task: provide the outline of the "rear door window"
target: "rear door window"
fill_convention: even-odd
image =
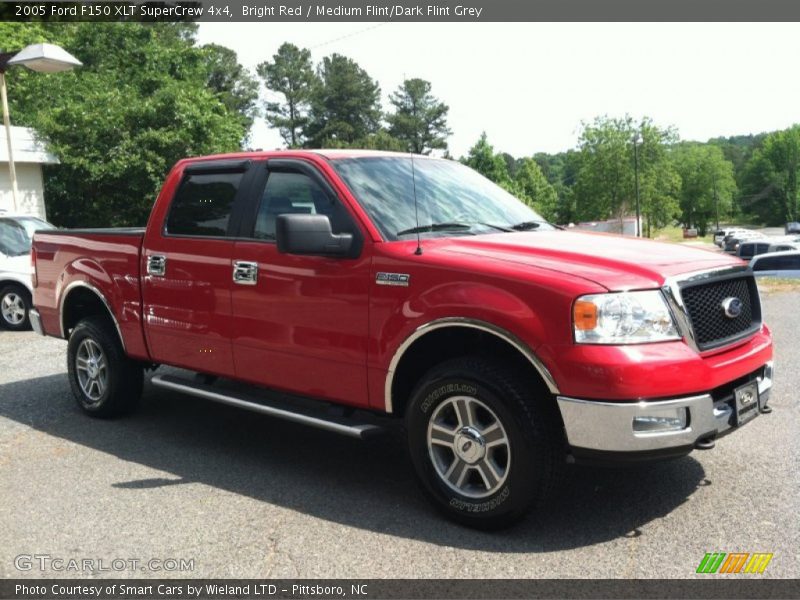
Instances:
[[[774,270],[779,267],[777,267],[777,257],[766,257],[757,260],[754,265],[753,270],[756,271],[761,271]]]
[[[186,175],[173,200],[166,225],[166,234],[171,235],[199,236],[208,237],[225,237],[229,235],[229,226],[235,199],[245,172],[193,173]]]

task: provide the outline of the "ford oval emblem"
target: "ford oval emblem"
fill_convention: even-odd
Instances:
[[[722,300],[721,306],[724,312],[725,316],[731,319],[735,319],[741,315],[743,308],[743,302],[737,297],[729,297]]]

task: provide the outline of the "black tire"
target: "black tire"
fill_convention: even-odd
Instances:
[[[413,391],[406,413],[409,452],[423,490],[446,516],[462,524],[479,529],[497,529],[509,526],[523,517],[533,508],[544,506],[560,485],[565,467],[565,446],[563,429],[556,405],[546,388],[499,362],[479,357],[466,357],[447,361],[431,369]],[[453,421],[453,416],[464,401],[476,413],[474,433],[483,429],[487,437],[472,438],[470,431],[464,432],[463,420]],[[429,426],[435,421],[440,426],[458,433],[440,441],[442,447],[428,441]],[[452,479],[465,464],[463,483],[457,490],[454,482],[447,483],[444,478],[449,463]],[[490,438],[494,419],[500,423],[507,445]],[[486,463],[491,460],[494,476],[485,479]]]
[[[0,323],[5,329],[13,331],[21,331],[30,329],[29,313],[32,302],[31,296],[28,290],[22,285],[13,283],[3,286],[0,290]],[[20,307],[24,312],[24,316],[19,320],[19,311]],[[9,307],[14,312],[8,312]]]
[[[107,318],[93,316],[81,320],[71,334],[68,342],[67,363],[70,385],[74,396],[80,408],[92,417],[108,418],[126,414],[134,410],[138,403],[142,391],[144,370],[141,364],[127,357],[124,351],[115,327]],[[98,348],[104,360],[105,368],[92,371],[98,376],[91,379],[85,360],[82,369],[78,367],[78,358],[86,359],[87,353],[96,352]],[[97,385],[89,385],[89,393],[84,389],[92,379],[98,381]]]

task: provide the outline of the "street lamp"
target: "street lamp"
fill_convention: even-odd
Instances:
[[[51,73],[69,70],[82,64],[79,60],[57,45],[44,43],[30,45],[18,52],[10,52],[0,53],[0,94],[2,102],[3,119],[7,138],[9,173],[11,179],[13,210],[17,210],[18,189],[14,161],[10,119],[8,106],[5,73],[10,66],[23,65],[36,72]]]

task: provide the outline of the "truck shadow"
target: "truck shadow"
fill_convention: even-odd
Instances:
[[[545,552],[582,547],[622,537],[638,537],[649,522],[665,516],[688,499],[700,485],[708,485],[702,465],[691,457],[633,469],[570,468],[566,491],[555,506],[499,534],[476,532],[448,522],[430,507],[415,483],[401,440],[394,436],[363,442],[147,386],[139,412],[129,417],[111,421],[97,421],[84,416],[75,405],[64,374],[0,385],[0,415],[49,435],[167,473],[172,476],[113,483],[114,487],[145,495],[148,489],[196,482],[345,525],[440,545],[486,551],[509,552]],[[46,497],[60,493],[55,485],[53,490],[31,490],[31,496]]]

